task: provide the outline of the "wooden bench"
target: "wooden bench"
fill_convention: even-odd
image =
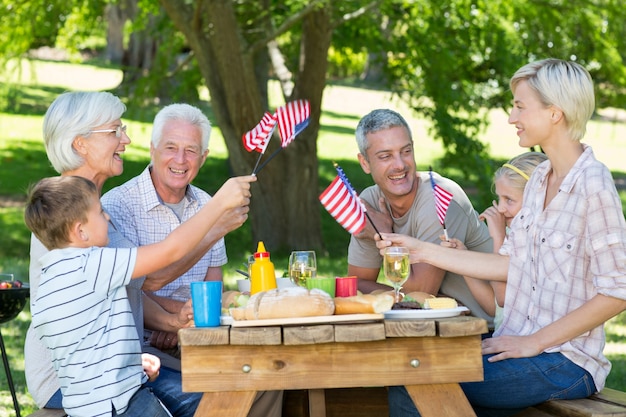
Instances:
[[[595,394],[588,398],[575,400],[559,400],[549,401],[539,405],[527,409],[515,415],[514,417],[611,417],[626,417],[626,393],[605,387],[600,393]]]
[[[609,388],[605,388],[601,393],[595,394],[588,398],[576,400],[559,400],[551,401],[526,409],[513,417],[626,417],[626,393]],[[385,388],[378,387],[374,388],[359,388],[326,390],[326,417],[379,417],[388,415],[387,396]],[[308,417],[308,398],[306,390],[285,391],[283,406],[283,417]]]
[[[63,417],[67,416],[63,409],[51,409],[43,408],[45,409],[41,409],[37,410],[28,416],[29,417]]]

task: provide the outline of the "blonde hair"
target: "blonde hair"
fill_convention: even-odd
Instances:
[[[82,177],[74,176],[62,176],[58,177],[45,178],[36,183],[30,190],[27,199],[24,217],[26,225],[48,250],[66,247],[70,242],[70,231],[75,222],[85,222],[94,197],[99,199],[99,192],[95,184],[91,181]]]
[[[496,170],[494,177],[494,181],[504,177],[504,178],[508,179],[510,184],[523,192],[528,180],[537,166],[548,159],[545,154],[538,152],[527,152],[513,158]]]
[[[584,137],[586,130],[586,125],[595,110],[595,99],[593,81],[588,71],[578,63],[558,59],[550,58],[527,64],[519,69],[510,80],[510,87],[513,93],[520,81],[527,81],[528,85],[534,90],[545,107],[555,106],[562,111],[570,133],[573,140],[579,141]]]

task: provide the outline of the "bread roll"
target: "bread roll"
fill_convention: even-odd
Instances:
[[[424,292],[418,291],[414,291],[408,293],[404,295],[404,298],[409,297],[413,299],[423,305],[426,299],[435,298],[435,296],[431,294]]]
[[[391,309],[394,303],[394,296],[386,292],[379,294],[366,294],[347,297],[339,297],[335,298],[335,314],[339,315],[344,314],[363,314],[382,313]]]
[[[377,289],[367,294],[377,295],[386,294],[388,294],[394,297],[395,300],[395,294],[394,290]]]
[[[282,318],[301,317],[332,315],[334,311],[334,303],[332,298],[324,291],[317,289],[313,289],[309,290],[301,287],[288,287],[280,289],[274,289],[267,291],[257,293],[251,296],[246,306],[237,308],[231,308],[231,314],[235,320],[248,320]]]

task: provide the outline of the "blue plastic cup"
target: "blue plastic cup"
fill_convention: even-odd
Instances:
[[[195,326],[198,327],[216,327],[220,325],[220,321],[222,298],[222,281],[201,281],[191,283],[191,293]]]

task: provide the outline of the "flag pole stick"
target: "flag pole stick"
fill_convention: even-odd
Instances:
[[[382,237],[380,233],[373,222],[371,218],[367,212],[366,210],[365,213],[365,214],[367,218],[370,222],[376,233],[380,238],[382,241]]]
[[[257,159],[255,166],[251,174],[252,175],[256,175],[256,171],[259,164],[260,160],[262,157],[264,153],[265,152],[262,152]]]
[[[257,162],[258,170],[256,166],[255,167],[252,174],[253,175],[259,174],[257,173],[273,158],[284,148],[280,147],[273,153],[259,166],[258,165],[258,160]]]
[[[448,233],[444,222],[443,224],[443,229],[446,242],[449,242],[449,238]]]

